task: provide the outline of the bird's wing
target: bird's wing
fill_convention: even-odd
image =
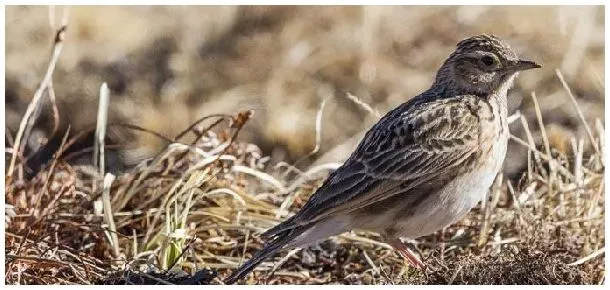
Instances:
[[[471,164],[479,152],[479,142],[480,128],[477,113],[479,103],[468,96],[457,97],[416,103],[406,103],[384,116],[366,135],[349,159],[329,177],[297,214],[285,222],[272,229],[264,235],[269,237],[288,229],[308,224],[336,214],[348,212],[362,208],[398,194],[407,193],[412,189],[424,183],[435,184],[446,181]]]

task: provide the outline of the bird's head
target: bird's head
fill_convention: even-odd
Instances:
[[[519,71],[527,70],[542,67],[533,61],[519,59],[514,51],[503,41],[497,37],[492,35],[478,35],[463,40],[458,43],[456,49],[443,64],[436,77],[435,85],[440,85],[458,92],[485,96],[498,91],[507,90],[512,86],[514,78]]]

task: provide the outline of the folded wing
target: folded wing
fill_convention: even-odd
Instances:
[[[365,136],[357,148],[344,165],[335,171],[316,192],[299,212],[291,218],[266,232],[263,236],[269,238],[289,229],[303,227],[330,216],[360,209],[398,194],[408,194],[413,189],[426,183],[434,183],[443,182],[458,174],[479,154],[478,142],[479,134],[478,103],[476,99],[462,98],[439,99],[428,101],[416,100],[403,104],[383,117]]]

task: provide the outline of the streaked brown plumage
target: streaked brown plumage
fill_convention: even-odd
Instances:
[[[328,178],[298,213],[263,234],[268,243],[247,262],[228,277],[224,283],[233,283],[254,269],[260,262],[281,249],[303,246],[352,229],[376,231],[383,235],[388,243],[397,249],[414,265],[421,266],[421,262],[403,245],[399,238],[415,238],[432,233],[459,220],[485,196],[504,160],[508,138],[507,115],[507,92],[519,71],[540,67],[535,62],[519,60],[509,46],[495,36],[481,35],[463,40],[440,68],[431,88],[391,111],[369,130],[357,148],[343,165],[332,174]]]

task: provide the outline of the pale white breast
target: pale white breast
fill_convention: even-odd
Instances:
[[[493,145],[490,158],[478,168],[470,172],[466,173],[455,179],[444,187],[439,193],[430,195],[428,199],[418,206],[417,210],[411,217],[405,217],[396,223],[397,234],[402,237],[407,238],[415,238],[433,233],[445,227],[458,221],[474,207],[480,201],[485,197],[503,163],[506,152],[506,139],[502,138]]]
[[[508,130],[505,118],[507,108],[500,103],[494,102],[492,110],[496,118],[485,126],[489,129],[488,133],[492,135],[489,143],[483,142],[482,151],[489,152],[487,156],[483,158],[479,167],[456,178],[445,186],[441,191],[435,194],[430,194],[429,198],[419,205],[417,210],[412,216],[406,217],[397,222],[396,229],[402,238],[415,238],[433,233],[445,227],[458,221],[474,207],[480,201],[485,197],[497,174],[501,169],[506,154],[508,138]]]

